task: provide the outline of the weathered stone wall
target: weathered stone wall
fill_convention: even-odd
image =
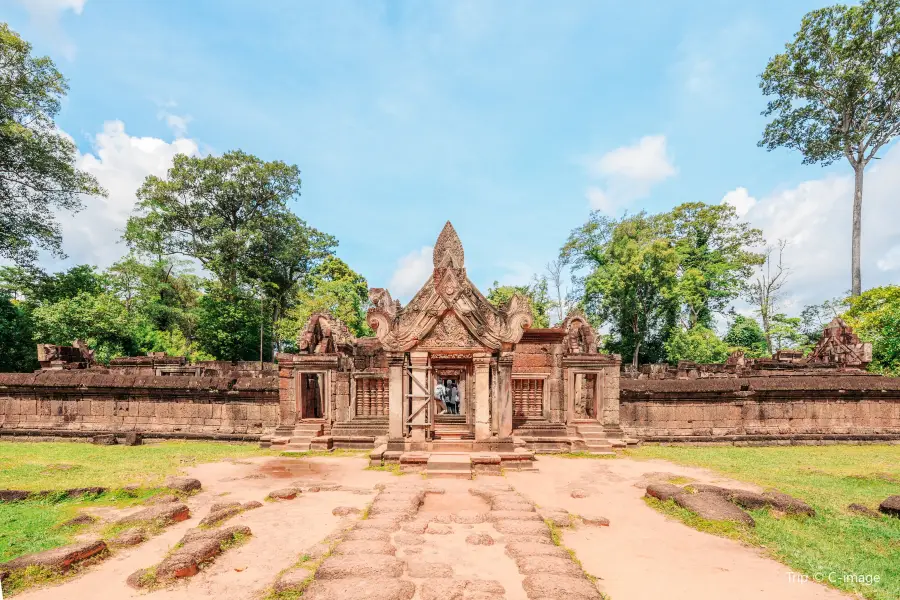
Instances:
[[[723,442],[741,444],[766,443],[818,443],[831,440],[856,440],[863,441],[900,440],[900,379],[865,375],[823,377],[801,376],[697,379],[693,380],[621,380],[620,409],[620,425],[628,435],[648,441],[673,442]]]
[[[102,373],[41,371],[27,374],[0,374],[0,435],[35,433],[50,435],[88,436],[96,432],[135,431],[174,437],[203,437],[229,439],[254,439],[264,433],[272,432],[278,424],[278,377],[233,378],[114,375]]]

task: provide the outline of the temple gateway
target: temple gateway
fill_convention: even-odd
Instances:
[[[385,289],[371,288],[367,320],[377,337],[354,338],[343,323],[327,314],[313,314],[299,341],[298,353],[278,355],[280,421],[274,435],[264,437],[263,444],[288,449],[385,447],[386,452],[484,451],[503,454],[584,449],[599,453],[627,443],[619,424],[619,390],[620,356],[597,353],[597,337],[583,314],[573,313],[554,328],[533,328],[529,300],[516,294],[502,307],[493,306],[467,277],[462,244],[451,223],[447,222],[434,245],[432,276],[405,307]]]

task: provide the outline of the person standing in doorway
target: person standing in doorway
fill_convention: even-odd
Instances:
[[[457,383],[453,381],[450,388],[450,400],[452,407],[452,414],[460,414],[460,398]]]
[[[434,398],[437,402],[438,408],[437,414],[445,414],[447,411],[447,407],[444,400],[447,392],[447,390],[444,384],[443,380],[438,380],[434,390]]]

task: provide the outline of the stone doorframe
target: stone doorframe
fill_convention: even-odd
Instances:
[[[297,420],[299,421],[311,419],[316,420],[323,419],[327,421],[331,420],[331,394],[332,386],[331,375],[332,371],[328,370],[321,371],[319,370],[295,369],[295,402],[297,409]],[[322,413],[321,417],[307,416],[303,414],[304,410],[303,387],[302,381],[304,375],[314,375],[318,376],[319,383],[320,400],[322,404]]]
[[[471,380],[469,376],[470,368],[465,364],[441,364],[439,355],[433,358],[432,374],[433,384],[432,390],[436,386],[437,380],[449,376],[457,379],[460,392],[460,416],[466,416],[467,423],[471,422],[469,416]]]
[[[619,383],[621,359],[618,355],[578,354],[563,357],[563,366],[565,377],[565,406],[566,410],[565,421],[568,425],[577,420],[574,404],[577,375],[595,375],[594,402],[595,416],[591,419],[602,423],[605,428],[619,428]]]

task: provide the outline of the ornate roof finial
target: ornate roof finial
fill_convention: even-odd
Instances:
[[[464,251],[460,240],[450,221],[447,221],[436,241],[433,253],[433,260],[434,268],[449,267],[460,268],[464,268]]]

